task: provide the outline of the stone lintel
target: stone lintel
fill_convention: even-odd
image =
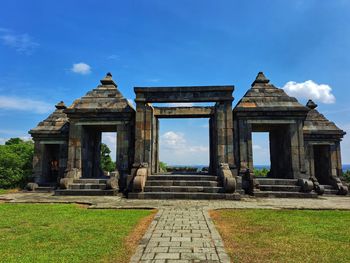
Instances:
[[[278,120],[270,120],[272,119],[267,120],[263,120],[259,119],[260,120],[247,120],[247,123],[252,124],[293,124],[297,122],[294,120],[282,120],[284,119]]]
[[[154,116],[160,118],[207,118],[211,117],[214,113],[215,109],[214,107],[154,107]]]
[[[233,97],[232,94],[234,90],[234,86],[189,86],[187,87],[135,87],[134,90],[136,94],[135,102],[152,102],[156,103],[167,102],[210,102],[229,101],[233,101]]]
[[[87,122],[83,121],[78,121],[78,122],[74,124],[77,125],[82,125],[93,126],[97,125],[106,126],[118,125],[125,124],[125,121],[85,121]]]
[[[40,140],[40,142],[38,143],[43,144],[67,144],[67,141],[65,140],[61,140],[63,141],[59,140],[51,140],[53,141],[47,140]]]

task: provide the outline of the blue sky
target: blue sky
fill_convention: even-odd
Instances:
[[[105,73],[110,71],[125,97],[134,99],[133,86],[200,85],[217,85],[232,84],[236,87],[234,105],[242,97],[259,71],[263,71],[276,86],[285,88],[303,103],[310,97],[314,98],[321,112],[350,134],[349,77],[350,67],[350,22],[350,1],[340,0],[329,1],[315,0],[227,1],[185,0],[93,1],[34,1],[2,0],[0,12],[0,142],[14,136],[28,137],[27,131],[48,115],[57,101],[64,100],[67,105],[96,86]],[[208,143],[207,119],[193,121],[189,120],[160,121],[163,144],[161,159],[169,163],[206,163]],[[266,137],[256,136],[254,158],[257,164],[266,163]],[[350,163],[350,135],[342,142],[343,162]],[[181,156],[174,155],[173,145],[187,149]]]

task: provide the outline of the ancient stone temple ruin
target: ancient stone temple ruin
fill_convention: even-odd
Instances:
[[[323,194],[334,194],[345,195],[348,191],[347,187],[340,179],[342,173],[340,143],[345,133],[316,110],[317,105],[310,99],[305,107],[294,98],[289,96],[281,89],[277,88],[260,72],[250,88],[232,110],[234,86],[139,87],[134,88],[136,96],[136,109],[123,97],[109,72],[101,82],[101,84],[68,107],[62,102],[58,103],[54,112],[30,132],[35,143],[35,150],[33,162],[33,172],[34,182],[28,185],[31,190],[39,189],[46,186],[54,187],[56,195],[108,195],[123,194],[130,198],[226,199],[237,200],[244,194],[260,197],[316,197]],[[163,118],[209,118],[209,128],[210,162],[207,170],[196,173],[166,173],[161,171],[159,156],[159,120]],[[271,170],[266,177],[257,177],[254,173],[252,138],[252,132],[269,132]],[[101,168],[101,132],[116,132],[116,165],[114,173],[106,174]],[[161,103],[199,103],[213,103],[213,106],[169,107],[155,106]]]

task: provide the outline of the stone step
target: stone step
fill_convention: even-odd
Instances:
[[[323,189],[327,189],[334,190],[334,186],[330,185],[321,185],[325,188]]]
[[[308,193],[298,192],[294,192],[276,191],[259,191],[254,193],[254,196],[257,197],[276,198],[316,198],[318,197],[317,193],[313,192]]]
[[[35,192],[50,192],[54,191],[55,187],[47,186],[39,186],[39,187],[35,189]]]
[[[338,190],[334,189],[325,189],[324,194],[325,195],[337,195],[338,194]]]
[[[102,190],[106,189],[106,184],[94,184],[88,183],[84,184],[78,183],[74,183],[69,185],[69,189],[98,189]]]
[[[222,199],[226,200],[240,200],[240,194],[236,193],[231,194],[221,193],[204,193],[198,192],[194,193],[182,192],[142,192],[138,193],[130,193],[128,194],[128,198],[133,199],[183,199],[204,200]]]
[[[110,190],[90,189],[64,189],[66,190],[61,189],[55,191],[55,195],[62,195],[81,196],[100,196],[113,195],[117,195],[119,191],[114,189]]]
[[[106,183],[108,179],[89,179],[85,178],[87,179],[77,179],[73,180],[73,183],[78,184],[106,184]]]
[[[185,180],[147,180],[146,182],[146,186],[201,186],[205,187],[206,186],[210,186],[215,187],[219,185],[218,181],[201,181],[197,180],[193,181]]]
[[[299,192],[301,188],[300,186],[288,185],[260,185],[260,190],[263,191],[274,191],[291,192]]]
[[[256,178],[257,182],[261,185],[296,185],[298,180],[296,179],[288,179],[270,178]]]
[[[217,176],[207,175],[181,175],[175,174],[177,175],[151,175],[147,177],[147,181],[150,180],[170,180],[191,181],[216,181],[218,180]]]
[[[144,190],[144,192],[172,192],[170,193],[177,192],[191,192],[196,193],[200,192],[207,193],[224,193],[224,188],[220,187],[211,187],[193,186],[146,186]]]

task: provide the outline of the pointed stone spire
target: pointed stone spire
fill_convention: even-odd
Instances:
[[[315,109],[318,105],[310,99],[309,99],[306,105],[307,107],[311,109]]]
[[[116,87],[117,87],[117,84],[113,81],[112,76],[113,75],[109,72],[108,72],[105,77],[105,78],[100,81],[102,85],[112,85]]]
[[[56,109],[66,109],[67,108],[63,101],[61,101],[55,105]]]
[[[259,72],[255,80],[252,84],[253,87],[256,84],[265,84],[269,83],[269,79],[267,79],[263,72]]]

